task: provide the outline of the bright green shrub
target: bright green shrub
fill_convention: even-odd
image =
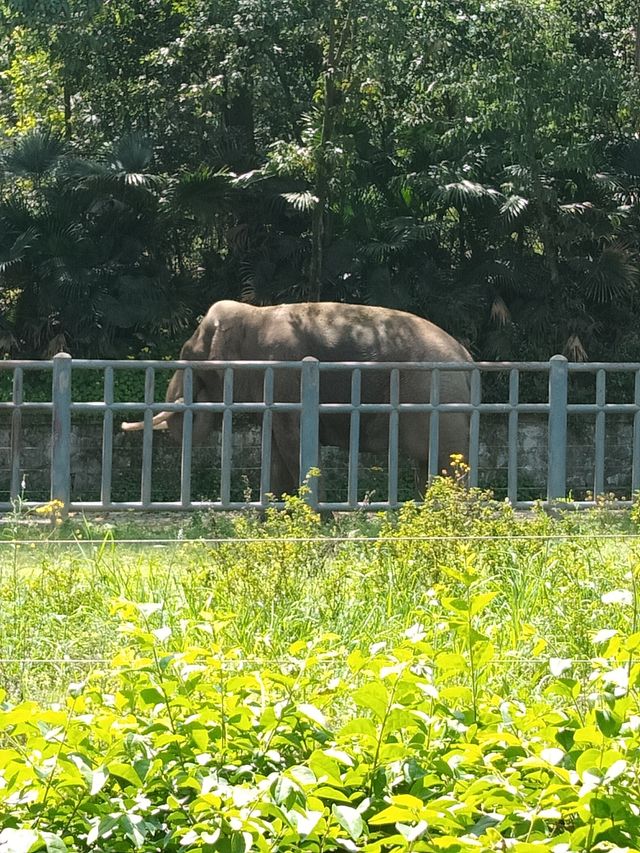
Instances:
[[[0,751],[0,839],[8,850],[286,850],[451,851],[501,850],[532,851],[638,849],[640,796],[636,785],[640,666],[632,659],[640,634],[600,638],[602,658],[592,662],[587,685],[574,676],[568,662],[552,663],[543,693],[526,704],[489,690],[485,673],[494,650],[477,626],[491,598],[474,592],[476,577],[473,571],[458,578],[470,595],[444,603],[444,617],[455,638],[456,652],[438,652],[417,626],[395,647],[348,654],[335,634],[295,643],[280,662],[257,664],[226,642],[230,620],[203,611],[186,631],[207,641],[182,643],[172,652],[160,605],[118,602],[117,609],[128,645],[116,656],[111,669],[72,686],[65,704],[46,710],[29,701],[0,711],[3,742]],[[339,659],[344,660],[343,676],[327,677]]]

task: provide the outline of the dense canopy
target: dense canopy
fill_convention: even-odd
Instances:
[[[546,358],[558,351],[576,359],[640,360],[639,249],[640,138],[640,57],[636,4],[610,0],[185,0],[0,0],[0,353],[43,356],[64,348],[75,355],[172,355],[201,312],[217,298],[233,297],[261,304],[304,299],[335,299],[405,308],[440,323],[484,358]]]

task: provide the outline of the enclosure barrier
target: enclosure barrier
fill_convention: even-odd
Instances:
[[[552,502],[567,497],[568,417],[593,418],[593,496],[574,504],[587,505],[605,491],[606,425],[609,415],[626,416],[630,421],[630,479],[627,502],[640,486],[640,363],[571,363],[558,354],[546,362],[410,363],[322,362],[309,358],[296,362],[257,361],[197,362],[176,361],[76,360],[63,352],[49,361],[0,360],[0,388],[12,388],[0,398],[0,418],[9,424],[8,464],[0,472],[8,481],[0,510],[10,510],[22,495],[23,418],[32,412],[51,414],[50,465],[50,496],[68,511],[133,509],[162,510],[266,508],[270,503],[271,432],[274,415],[293,412],[299,420],[301,479],[320,463],[321,415],[347,415],[349,430],[345,500],[329,500],[319,497],[316,479],[309,480],[309,500],[322,510],[385,509],[399,505],[399,422],[406,413],[429,413],[429,477],[438,473],[438,449],[441,417],[448,412],[462,412],[469,415],[469,485],[477,485],[481,418],[498,415],[507,419],[506,496],[515,507],[531,506],[532,501],[520,499],[518,434],[521,415],[535,415],[547,421],[547,443],[539,452],[540,468],[547,467],[545,500]],[[102,418],[102,431],[99,500],[88,500],[71,494],[72,418],[77,415],[96,415]],[[179,493],[175,500],[158,500],[153,497],[154,434],[152,420],[160,410],[183,413]],[[363,497],[358,464],[361,419],[372,413],[388,416],[387,493],[383,500]],[[195,501],[192,494],[193,419],[200,411],[219,415],[221,424],[218,494]],[[258,498],[239,500],[233,493],[233,417],[249,413],[261,419],[261,452]],[[112,496],[114,441],[131,442],[133,437],[119,433],[119,422],[143,411],[139,500],[114,500]],[[83,402],[73,400],[72,379],[76,372],[99,370],[103,376],[102,400]],[[136,402],[116,401],[114,377],[119,370],[144,373],[144,400]],[[183,371],[183,400],[172,404],[156,400],[156,374],[175,370]],[[212,403],[193,399],[194,371],[217,371],[221,381],[221,400]],[[440,402],[442,375],[462,371],[469,376],[469,402]],[[236,380],[245,371],[260,371],[263,376],[263,400],[246,402],[233,399]],[[427,403],[400,400],[401,376],[416,371],[423,373],[431,391]],[[25,375],[32,371],[51,371],[51,400],[38,402],[25,399]],[[349,378],[351,398],[337,402],[320,402],[320,378],[346,374]],[[374,403],[362,401],[362,379],[371,371],[388,373],[388,400]],[[277,400],[274,393],[278,371],[295,371],[299,376],[299,393],[294,400]],[[594,402],[571,402],[569,391],[570,378],[588,375],[595,379]],[[507,399],[483,402],[483,381],[496,374],[507,378]],[[526,376],[533,377],[544,390],[543,400],[521,400],[521,381]],[[629,387],[616,389],[621,401],[607,403],[607,377],[623,375]],[[24,506],[38,504],[26,496]]]

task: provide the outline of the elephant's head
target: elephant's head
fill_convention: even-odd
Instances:
[[[217,371],[212,370],[200,371],[194,369],[192,375],[192,398],[194,402],[217,402],[222,400],[222,386]],[[212,431],[220,420],[219,413],[203,412],[196,412],[193,418],[192,441],[195,446],[205,444]],[[184,416],[181,412],[161,411],[152,418],[153,430],[168,430],[174,440],[181,443],[182,437]],[[202,333],[202,323],[192,337],[181,349],[180,360],[206,360],[209,356],[207,337]],[[175,371],[170,380],[165,397],[167,403],[183,403],[185,398],[184,385],[185,371],[181,369]],[[137,422],[123,422],[121,428],[125,431],[139,431],[144,429],[144,421]]]

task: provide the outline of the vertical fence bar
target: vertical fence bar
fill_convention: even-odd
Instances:
[[[476,368],[471,371],[470,390],[470,403],[474,407],[471,413],[470,421],[469,454],[468,462],[470,466],[470,470],[469,483],[470,487],[477,487],[479,479],[479,459],[480,413],[479,408],[481,401],[481,374],[479,369]]]
[[[511,369],[509,376],[509,403],[510,407],[508,422],[508,459],[507,482],[507,496],[513,506],[518,500],[518,416],[519,388],[519,373],[518,369]]]
[[[63,504],[63,514],[67,514],[70,501],[70,457],[71,435],[71,381],[72,359],[68,353],[58,353],[53,359],[52,396],[52,437],[51,460],[51,499],[59,501]]]
[[[273,412],[272,408],[274,401],[274,369],[269,367],[265,370],[263,390],[263,399],[265,406],[262,421],[261,452],[260,489],[260,504],[264,507],[267,503],[267,496],[271,491],[271,469]]]
[[[636,371],[635,376],[634,401],[636,409],[633,421],[633,439],[632,462],[632,482],[631,486],[632,492],[632,497],[637,493],[640,488],[640,371]]]
[[[440,402],[440,372],[437,368],[432,370],[431,375],[431,380],[430,403],[434,407],[431,412],[429,420],[429,442],[428,465],[428,478],[429,482],[440,473],[438,464],[439,448],[439,412],[437,408]]]
[[[390,375],[390,400],[391,410],[389,416],[388,475],[388,501],[390,508],[398,505],[398,492],[399,442],[399,412],[398,408],[400,400],[400,376],[398,368],[393,368]]]
[[[594,478],[594,497],[604,493],[605,467],[605,438],[606,426],[604,406],[606,402],[606,372],[603,370],[598,370],[596,376],[596,405],[598,409],[595,419],[595,455]]]
[[[153,367],[148,367],[145,371],[145,378],[144,401],[146,408],[144,416],[141,485],[141,502],[144,509],[151,503],[153,444],[153,412],[148,408],[154,401],[154,383],[155,377]]]
[[[305,357],[302,362],[300,399],[301,403],[300,424],[300,484],[302,484],[311,469],[317,468],[319,463],[319,413],[318,408],[320,400],[320,372],[318,360],[312,357]],[[313,506],[318,502],[318,487],[317,478],[313,477],[309,482],[310,492],[308,496],[309,503]]]
[[[548,501],[566,498],[566,458],[567,434],[568,367],[568,362],[565,356],[555,355],[549,361],[549,400],[547,497]]]
[[[351,403],[349,449],[348,472],[348,486],[347,501],[350,508],[356,508],[358,499],[358,472],[359,456],[360,422],[361,386],[362,370],[356,367],[351,374]]]
[[[21,493],[21,482],[20,469],[22,434],[22,413],[21,406],[23,402],[23,369],[16,366],[13,376],[13,389],[12,400],[14,407],[11,416],[11,434],[10,439],[11,467],[10,490],[10,499],[15,501]]]
[[[110,407],[114,402],[114,372],[112,367],[106,367],[104,375],[103,397],[106,408],[103,417],[102,442],[102,455],[100,500],[103,506],[111,503],[112,485],[113,441],[113,411]]]
[[[182,428],[181,469],[180,500],[182,507],[189,508],[192,499],[191,494],[192,449],[193,441],[193,425],[194,413],[190,407],[193,403],[193,370],[190,366],[183,371],[183,400],[186,407],[183,415]]]
[[[234,387],[234,375],[233,368],[226,367],[224,371],[223,394],[223,401],[224,407],[222,421],[221,448],[221,502],[223,507],[227,507],[231,499],[231,478],[233,443],[233,413],[231,407],[233,403]]]

